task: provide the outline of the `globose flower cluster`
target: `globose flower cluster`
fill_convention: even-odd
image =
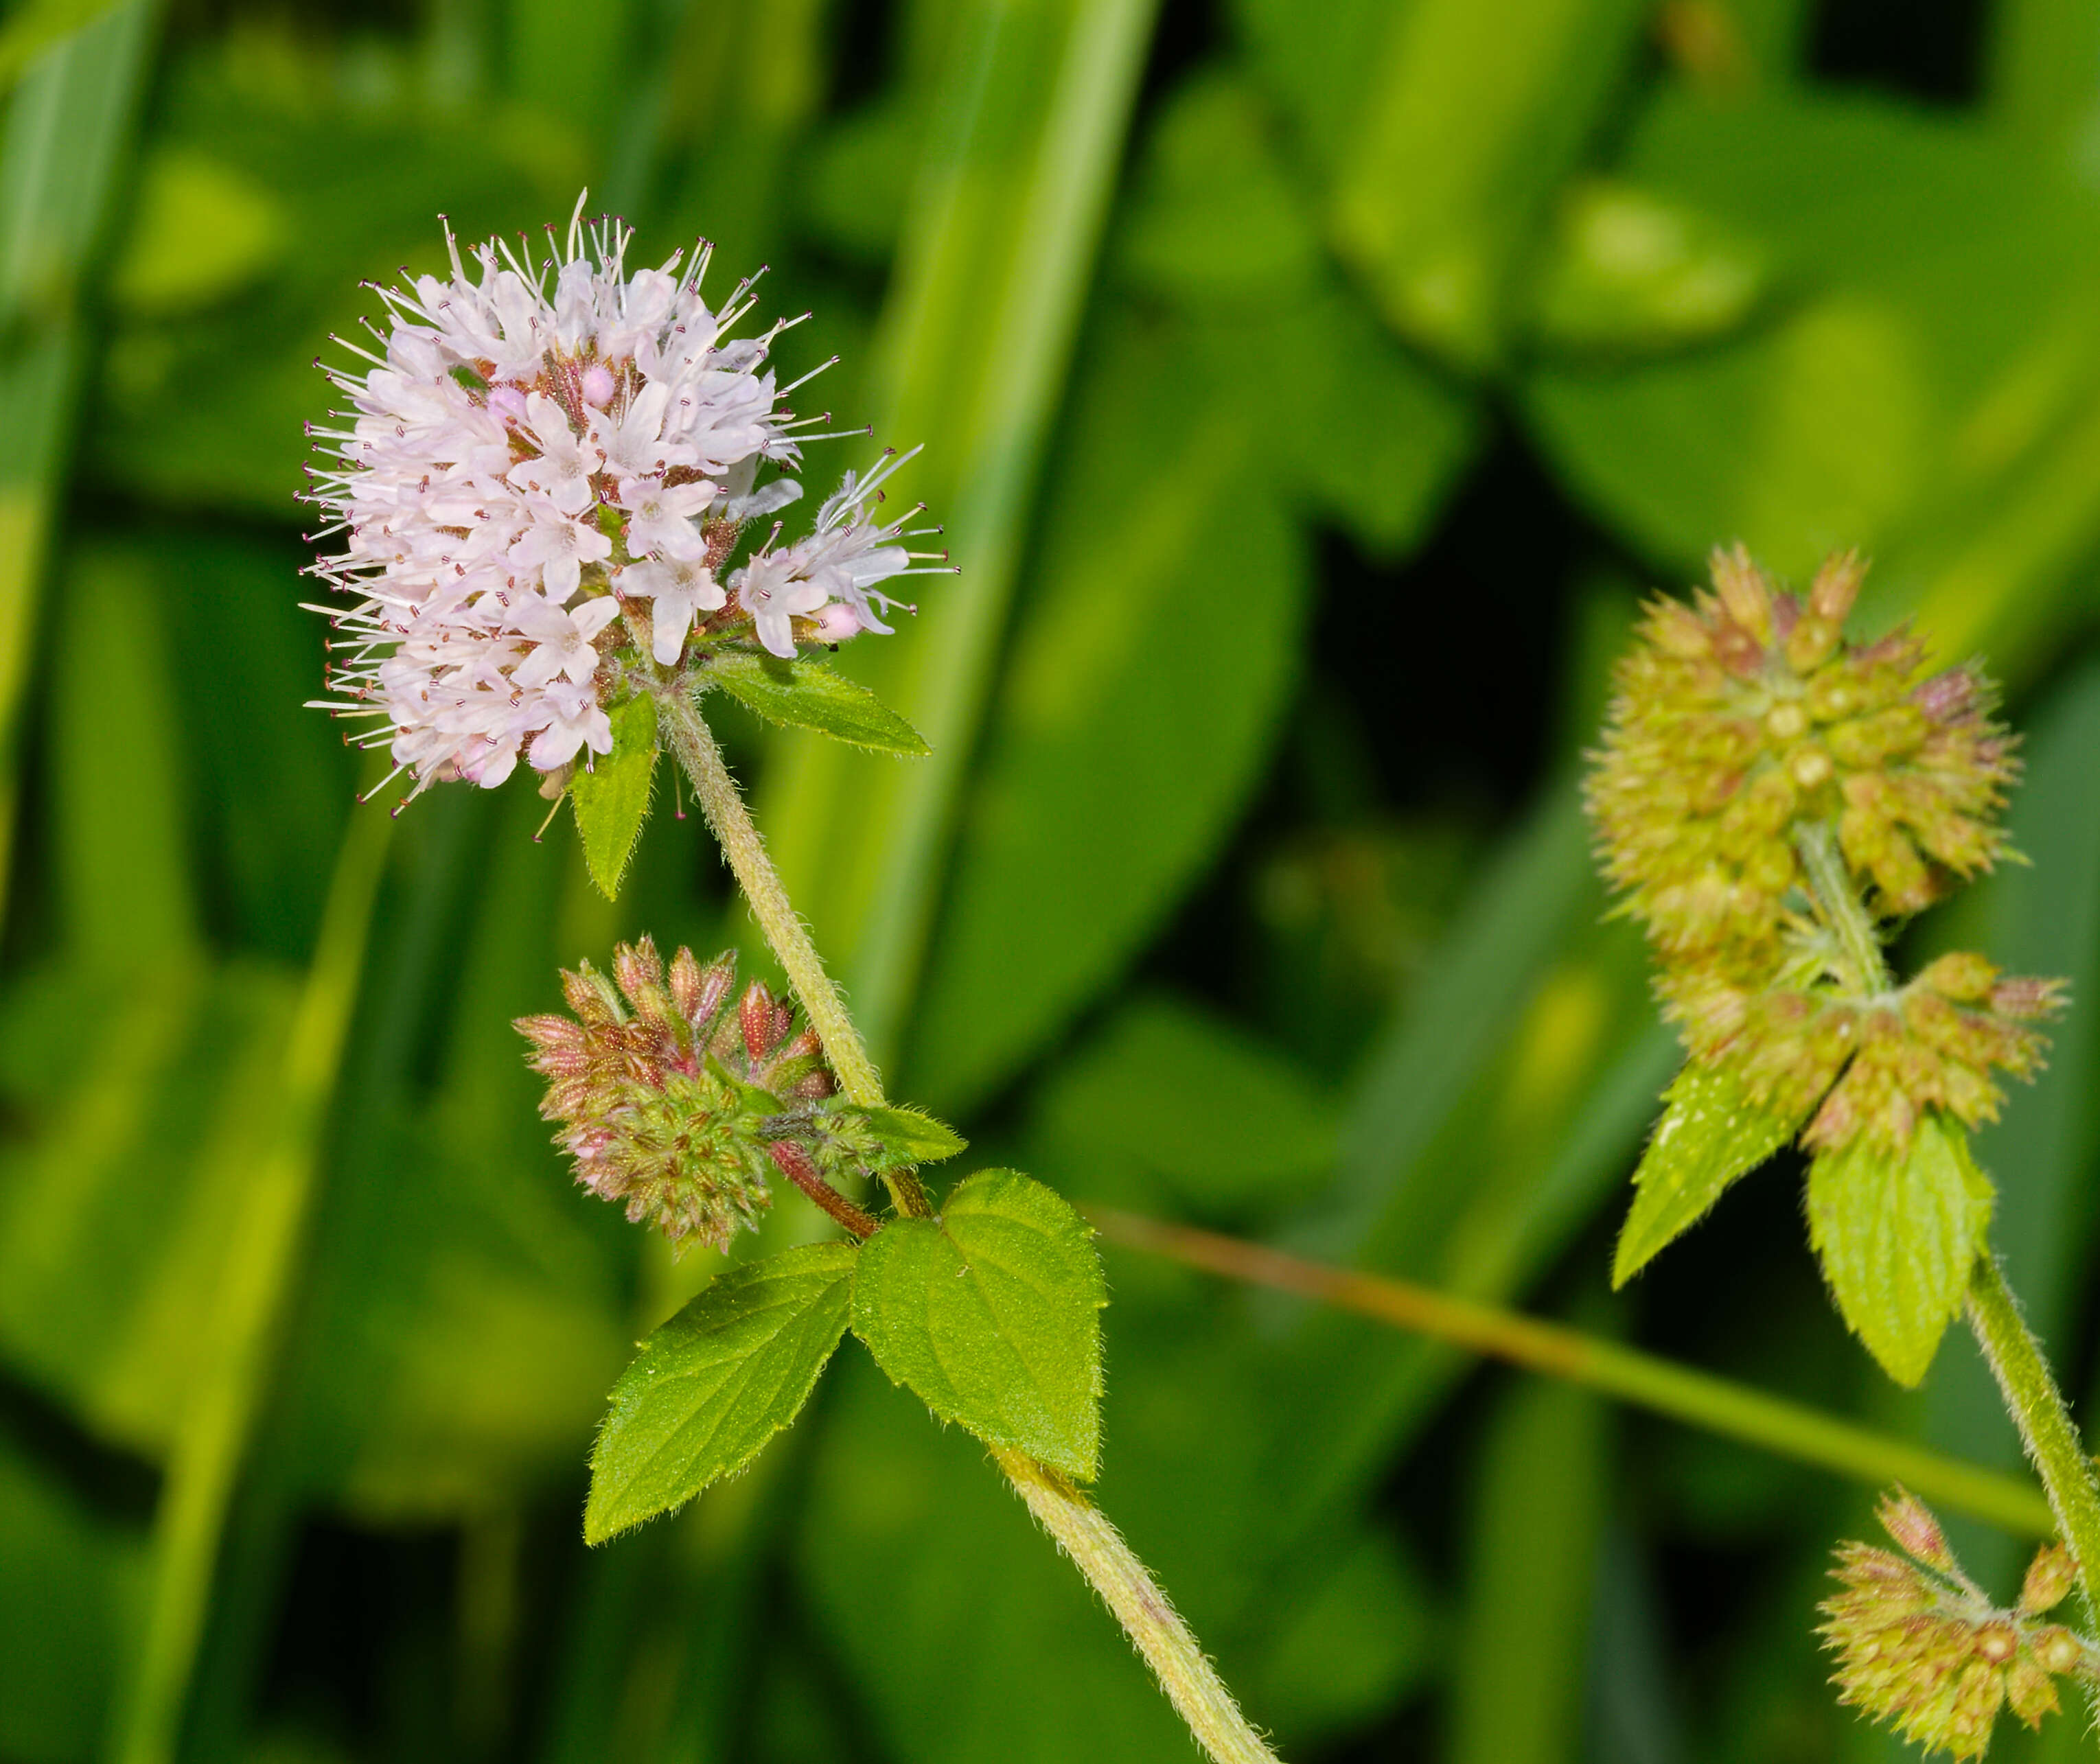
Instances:
[[[725,1250],[738,1228],[753,1226],[770,1202],[769,1179],[779,1162],[771,1144],[809,1138],[810,1106],[836,1089],[814,1030],[797,1027],[792,1010],[755,981],[734,1002],[736,958],[729,953],[704,966],[682,947],[667,969],[650,938],[616,947],[611,979],[585,963],[561,977],[573,1017],[552,1013],[518,1019],[515,1025],[533,1045],[530,1064],[549,1080],[541,1115],[562,1124],[557,1142],[574,1162],[578,1182],[603,1198],[624,1203],[629,1219],[660,1228],[675,1246],[691,1238]]]
[[[709,248],[628,275],[623,262],[632,232],[612,220],[584,227],[580,201],[563,245],[549,232],[545,257],[490,241],[470,250],[471,271],[448,229],[452,274],[377,289],[390,322],[358,369],[324,368],[351,404],[346,426],[321,430],[311,496],[334,518],[319,536],[344,535],[344,549],[311,567],[346,603],[323,608],[338,629],[325,708],[374,721],[365,743],[385,745],[421,787],[452,777],[492,787],[524,761],[546,773],[612,745],[607,702],[619,684],[611,657],[676,668],[695,641],[757,642],[776,655],[889,627],[884,583],[920,567],[902,521],[880,522],[872,514],[896,456],[862,477],[848,474],[805,537],[783,545],[777,523],[755,549],[741,543],[748,525],[799,499],[801,430],[827,418],[796,419],[767,360],[784,320],[753,337],[730,335],[754,304],[747,280],[715,308],[700,293]]]
[[[1828,560],[1802,598],[1775,589],[1740,546],[1713,556],[1713,592],[1652,603],[1617,677],[1617,692],[1586,791],[1604,870],[1661,959],[1657,987],[1694,1059],[1733,1070],[1749,1102],[1793,1123],[1811,1149],[1842,1150],[1864,1136],[1888,1153],[1904,1150],[1923,1111],[1942,1109],[1971,1127],[1996,1118],[2003,1096],[1992,1073],[2031,1078],[2046,1043],[2028,1024],[2061,1008],[2062,989],[2049,981],[2008,977],[1974,955],[1948,955],[1904,986],[1880,969],[1859,972],[1811,885],[1807,853],[1827,849],[1878,927],[1914,913],[2003,858],[2008,846],[1996,817],[2018,770],[2010,735],[1992,718],[1992,689],[1971,667],[1929,673],[1921,642],[1904,630],[1859,645],[1842,634],[1865,571],[1854,553]]]
[[[2076,1562],[2061,1543],[2045,1543],[2030,1562],[2015,1607],[1997,1608],[1958,1566],[1933,1515],[1900,1488],[1882,1502],[1878,1515],[1902,1555],[1854,1542],[1841,1546],[1833,1574],[1840,1590],[1822,1605],[1824,1643],[1837,1656],[1840,1700],[1890,1725],[1906,1740],[1966,1760],[1984,1755],[1998,1714],[2004,1708],[2031,1728],[2059,1709],[2058,1674],[2092,1683],[2096,1662],[2090,1642],[2046,1616],[2067,1596],[2076,1581]]]

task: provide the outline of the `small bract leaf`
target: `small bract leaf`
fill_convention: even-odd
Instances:
[[[829,1242],[804,1246],[726,1272],[648,1338],[616,1384],[593,1453],[585,1529],[587,1543],[597,1544],[686,1502],[716,1480],[744,1469],[772,1435],[794,1419],[847,1325],[856,1253],[850,1243]]]
[[[1614,1287],[1623,1285],[1665,1246],[1699,1221],[1727,1187],[1785,1144],[1802,1123],[1751,1107],[1732,1074],[1693,1062],[1683,1067],[1665,1095],[1666,1107],[1635,1174],[1635,1196],[1617,1244],[1612,1275]]]
[[[595,884],[609,899],[615,898],[649,806],[657,750],[657,712],[655,699],[644,692],[615,708],[610,715],[614,744],[610,754],[598,757],[591,769],[577,770],[567,786],[590,874]]]
[[[748,651],[725,650],[711,657],[704,680],[721,688],[761,716],[777,723],[805,728],[856,746],[881,752],[922,756],[931,750],[915,729],[864,687],[839,675],[822,663],[801,657],[792,660]]]
[[[1975,1259],[1983,1247],[1993,1197],[1992,1186],[1972,1159],[1965,1133],[1935,1112],[1921,1118],[1906,1153],[1890,1155],[1861,1138],[1842,1151],[1818,1157],[1810,1169],[1807,1193],[1811,1240],[1838,1308],[1847,1323],[1890,1376],[1906,1387],[1917,1385],[1928,1369],[1945,1328],[1961,1308]]]
[[[882,1157],[877,1168],[939,1162],[966,1150],[968,1142],[942,1122],[923,1111],[909,1108],[874,1108],[858,1111],[880,1144]]]
[[[938,1219],[902,1219],[888,1224],[863,1246],[854,1286],[853,1325],[891,1379],[916,1391],[939,1418],[958,1422],[988,1443],[1018,1449],[1074,1477],[1091,1480],[1097,1468],[1101,1356],[1099,1313],[1107,1298],[1090,1230],[1061,1196],[1013,1171],[988,1171],[970,1178],[953,1193]]]

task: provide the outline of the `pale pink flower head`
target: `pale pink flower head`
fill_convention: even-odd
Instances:
[[[448,230],[452,272],[377,290],[387,310],[382,352],[325,372],[350,408],[315,434],[320,456],[311,493],[342,545],[311,568],[342,598],[324,611],[336,627],[327,709],[370,721],[363,744],[386,746],[419,790],[444,778],[493,787],[524,761],[547,773],[611,751],[611,703],[638,690],[674,690],[706,649],[758,644],[783,656],[864,630],[886,631],[881,581],[924,567],[902,543],[903,524],[876,525],[867,511],[896,456],[823,504],[812,534],[783,546],[774,531],[737,567],[749,524],[795,502],[807,424],[788,410],[767,359],[784,322],[750,337],[734,334],[755,304],[748,280],[713,307],[700,293],[709,248],[629,275],[629,229],[611,219],[585,227],[580,200],[563,243],[549,227],[545,254],[492,240],[464,253]]]

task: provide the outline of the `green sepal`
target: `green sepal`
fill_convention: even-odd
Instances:
[[[711,655],[701,678],[702,686],[719,686],[760,716],[777,723],[807,729],[873,752],[917,756],[931,751],[916,730],[872,693],[818,661],[801,657],[791,660],[752,650],[724,650]]]
[[[730,1080],[743,1109],[749,1114],[761,1116],[778,1115],[786,1112],[787,1105],[779,1097],[760,1087],[735,1078],[732,1076]],[[711,1058],[708,1062],[710,1067],[720,1067],[720,1062]]]
[[[955,1422],[990,1444],[1016,1448],[1075,1478],[1090,1481],[1097,1471],[1101,1365],[1099,1312],[1106,1302],[1105,1282],[1090,1229],[1063,1198],[1013,1171],[989,1171],[973,1176],[955,1189],[938,1219],[898,1219],[864,1243],[854,1283],[852,1325],[891,1380],[916,1392],[940,1420]]]
[[[1778,1116],[1752,1106],[1732,1074],[1695,1062],[1686,1064],[1665,1093],[1665,1108],[1633,1177],[1636,1192],[1616,1247],[1612,1274],[1613,1287],[1621,1286],[1663,1248],[1699,1221],[1728,1187],[1785,1145],[1801,1127],[1802,1119]]]
[[[576,770],[567,786],[591,878],[607,899],[615,899],[650,805],[658,746],[657,710],[654,698],[643,692],[614,708],[609,716],[614,739],[611,753],[598,757],[591,769]]]
[[[648,1338],[616,1383],[593,1454],[584,1536],[593,1546],[686,1502],[713,1481],[746,1468],[773,1435],[792,1422],[847,1327],[857,1247],[844,1241],[808,1245],[726,1272]]]
[[[1899,1384],[1912,1387],[1925,1376],[1945,1329],[1962,1308],[1976,1259],[1983,1251],[1994,1195],[1992,1185],[1973,1160],[1965,1131],[1935,1111],[1919,1121],[1907,1152],[1891,1155],[1860,1139],[1842,1151],[1820,1155],[1811,1166],[1807,1192],[1811,1241],[1840,1313],[1882,1366]]]
[[[942,1122],[917,1108],[887,1107],[863,1109],[855,1107],[846,1112],[863,1123],[876,1143],[868,1155],[871,1168],[889,1169],[942,1161],[967,1149],[968,1142]]]

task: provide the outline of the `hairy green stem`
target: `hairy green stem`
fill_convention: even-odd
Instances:
[[[769,944],[785,969],[847,1096],[865,1108],[884,1105],[881,1079],[805,924],[794,910],[695,695],[673,689],[658,698],[661,719],[705,817]]]
[[[1826,822],[1802,826],[1796,833],[1796,849],[1808,880],[1809,889],[1851,968],[1854,990],[1861,995],[1884,992],[1892,982],[1880,938],[1843,859],[1833,828]]]
[[[2045,1488],[2059,1532],[2079,1560],[2081,1582],[2092,1616],[2100,1621],[2100,1488],[2041,1348],[2025,1322],[1999,1262],[1988,1251],[1978,1259],[1967,1294],[1970,1320]],[[1828,822],[1801,828],[1796,845],[1822,916],[1838,939],[1860,993],[1882,992],[1893,984],[1876,929]]]
[[[791,902],[743,796],[691,693],[673,690],[659,695],[660,717],[713,833],[772,950],[783,964],[848,1098],[863,1107],[882,1108],[886,1101],[880,1076],[807,929]],[[932,1217],[933,1208],[915,1174],[899,1171],[883,1172],[883,1181],[898,1211],[911,1217]]]
[[[1276,1764],[1276,1755],[1246,1721],[1232,1696],[1164,1594],[1114,1528],[1064,1476],[1021,1453],[995,1447],[992,1453],[1038,1521],[1079,1568],[1123,1625],[1194,1736],[1218,1764]]]
[[[1218,1764],[1277,1764],[1274,1754],[1248,1722],[1165,1595],[1113,1526],[1065,1477],[1022,1453],[995,1446],[991,1453],[1029,1508],[1108,1605],[1196,1738]],[[887,1105],[880,1077],[805,927],[792,906],[741,794],[692,695],[668,691],[659,699],[662,721],[708,822],[771,947],[786,969],[849,1098],[865,1108]],[[911,1172],[884,1173],[898,1210],[912,1217],[935,1216],[922,1188]]]
[[[2067,1406],[1995,1257],[1987,1253],[1978,1260],[1968,1294],[1968,1316],[2048,1495],[2060,1534],[2076,1557],[2089,1616],[2100,1621],[2100,1489]]]
[[[1678,1421],[1878,1487],[1898,1480],[1928,1499],[2024,1536],[2047,1536],[2052,1528],[2051,1509],[2029,1483],[1948,1457],[1741,1384],[1565,1327],[1404,1281],[1336,1268],[1216,1233],[1103,1209],[1088,1211],[1105,1239],[1232,1278],[1290,1292],[1586,1388]]]

